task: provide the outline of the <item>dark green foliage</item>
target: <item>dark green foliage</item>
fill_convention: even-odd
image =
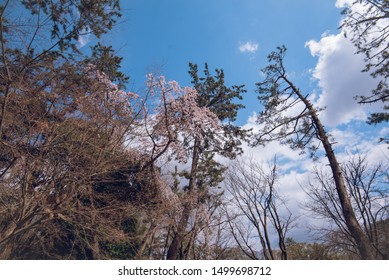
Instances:
[[[222,125],[222,131],[213,131],[210,129],[204,129],[198,134],[194,133],[193,137],[193,144],[188,149],[192,155],[191,170],[180,175],[188,178],[188,184],[184,190],[191,198],[195,198],[199,202],[204,203],[213,197],[209,194],[208,188],[220,182],[225,168],[212,158],[216,155],[221,155],[229,158],[233,158],[242,151],[240,147],[242,139],[247,135],[246,131],[229,123],[235,120],[239,109],[244,106],[234,101],[242,99],[241,93],[245,93],[244,86],[238,86],[226,87],[224,79],[224,71],[216,69],[216,75],[212,75],[209,70],[207,64],[205,64],[204,77],[199,77],[197,64],[189,63],[189,73],[192,79],[192,83],[198,94],[196,102],[199,107],[208,109],[217,116]],[[193,239],[186,245],[186,249],[182,248],[183,240],[193,207],[190,203],[186,203],[175,233],[167,252],[166,259],[184,259],[188,257],[189,249],[193,243]],[[173,188],[177,191],[177,169],[174,175],[176,180]]]
[[[224,73],[223,70],[215,69],[216,74],[212,75],[205,63],[204,76],[200,76],[198,72],[198,65],[189,63],[189,73],[192,79],[192,83],[198,94],[197,103],[199,107],[205,107],[209,109],[218,117],[222,123],[223,132],[219,133],[212,131],[202,131],[202,140],[194,143],[198,145],[198,158],[193,160],[198,164],[196,172],[196,187],[203,190],[209,187],[217,186],[223,179],[222,175],[226,168],[214,160],[214,156],[218,154],[229,158],[233,158],[242,151],[240,147],[242,139],[246,137],[248,131],[232,124],[231,122],[236,120],[237,114],[239,109],[245,107],[241,104],[235,102],[242,99],[242,93],[246,92],[243,85],[229,87],[225,85]],[[189,180],[192,175],[191,171],[186,171],[179,174]]]
[[[271,141],[279,141],[283,144],[289,145],[293,149],[298,149],[304,152],[304,149],[308,147],[313,155],[317,148],[317,144],[313,141],[317,136],[317,128],[315,124],[312,120],[312,115],[322,110],[318,108],[313,111],[304,103],[306,102],[310,104],[308,99],[308,95],[302,96],[300,92],[288,79],[286,71],[283,62],[286,52],[286,46],[277,47],[277,51],[272,51],[268,57],[269,65],[262,70],[265,76],[264,82],[257,83],[258,98],[264,109],[259,113],[257,122],[263,127],[255,136],[252,145],[263,145]],[[292,110],[301,105],[301,110],[291,114]]]
[[[243,85],[229,87],[225,85],[224,74],[223,70],[215,69],[216,74],[212,76],[206,63],[203,77],[199,76],[197,64],[189,63],[189,73],[192,79],[192,83],[198,94],[197,103],[199,107],[204,107],[209,108],[218,118],[222,123],[223,132],[207,131],[202,131],[202,139],[195,141],[194,145],[198,145],[198,154],[196,159],[192,159],[196,162],[196,174],[194,175],[190,171],[176,172],[176,179],[178,175],[189,180],[192,176],[196,176],[196,188],[203,190],[208,188],[217,186],[223,179],[222,175],[226,168],[213,159],[218,154],[229,158],[233,158],[241,152],[241,140],[247,136],[248,131],[244,130],[238,126],[234,126],[231,122],[236,120],[237,114],[239,109],[244,108],[244,105],[235,102],[242,99],[242,93],[246,92]]]
[[[199,76],[197,64],[189,63],[189,73],[192,79],[192,83],[199,95],[197,102],[198,106],[209,108],[219,119],[223,124],[224,135],[216,135],[211,131],[205,132],[206,136],[203,143],[202,151],[208,151],[217,153],[227,157],[235,157],[236,154],[241,152],[240,145],[242,143],[239,141],[247,136],[247,131],[230,123],[236,120],[239,109],[244,108],[244,105],[235,102],[243,98],[241,94],[246,93],[243,85],[238,86],[236,85],[229,87],[225,85],[224,72],[223,70],[215,69],[216,74],[212,75],[209,70],[207,64],[205,64],[204,74],[203,78]]]
[[[384,112],[380,112],[378,113],[373,113],[369,116],[368,120],[368,124],[377,124],[389,121],[389,113]],[[388,143],[386,144],[389,144],[389,136],[385,136],[387,137],[382,137],[378,140]],[[384,110],[389,110],[389,106],[384,106]]]
[[[102,244],[102,248],[106,251],[109,258],[110,259],[128,260],[134,258],[138,250],[139,250],[140,244],[139,242],[133,242],[125,241],[123,242],[111,242],[113,243],[108,242],[104,244]]]
[[[209,188],[217,187],[224,179],[223,174],[227,167],[226,167],[214,160],[214,154],[206,153],[201,155],[197,171],[196,185],[197,189],[203,191]],[[175,174],[179,176],[189,180],[190,176],[190,171],[183,171]],[[184,187],[187,188],[187,186]]]
[[[202,204],[214,200],[215,202],[219,198],[222,193],[211,188],[220,188],[220,184],[224,179],[223,175],[227,168],[227,167],[219,163],[213,159],[214,154],[206,153],[201,155],[197,169],[196,176],[196,188],[198,192],[198,202]],[[181,171],[178,175],[188,180],[190,179],[190,172],[186,171]],[[184,186],[184,191],[188,191],[188,185]]]
[[[228,168],[214,160],[214,155],[205,153],[202,157],[198,167],[198,171],[196,184],[197,184],[199,190],[204,190],[208,188],[216,187],[224,180],[223,173]]]
[[[204,77],[199,77],[197,64],[189,63],[189,73],[192,79],[192,84],[199,94],[198,105],[201,107],[207,107],[214,113],[215,113],[222,122],[226,120],[231,121],[235,121],[239,109],[244,108],[243,104],[234,103],[234,99],[242,100],[241,94],[246,92],[244,85],[228,87],[225,85],[224,72],[223,70],[215,69],[216,74],[214,77],[210,72],[207,64],[205,64]]]
[[[102,242],[101,246],[102,250],[106,251],[107,256],[110,259],[133,259],[138,251],[140,247],[141,241],[139,237],[140,236],[140,232],[143,228],[141,224],[137,218],[132,217],[125,220],[121,222],[120,226],[123,231],[126,235],[126,240],[113,240]]]
[[[100,42],[96,45],[91,47],[92,52],[91,56],[85,60],[85,63],[89,63],[94,65],[100,71],[105,73],[112,82],[116,82],[119,88],[125,88],[125,84],[128,82],[129,78],[124,73],[120,71],[121,63],[123,58],[115,55],[115,51],[113,50],[112,46],[103,46]]]
[[[389,113],[383,112],[379,113],[374,113],[369,117],[368,122],[370,124],[377,124],[383,122],[388,122],[389,120]],[[385,111],[386,110],[389,110],[389,106],[384,106]]]
[[[30,11],[32,15],[39,15],[43,14],[49,17],[51,24],[50,32],[52,39],[56,41],[61,51],[70,48],[76,51],[76,46],[73,40],[78,40],[80,36],[87,34],[92,34],[99,38],[103,34],[110,30],[117,21],[117,18],[121,16],[120,9],[119,0],[79,0],[75,1],[65,0],[58,0],[54,1],[50,0],[23,0],[22,3]]]

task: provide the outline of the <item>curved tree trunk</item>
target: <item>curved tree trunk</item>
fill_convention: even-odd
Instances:
[[[337,160],[336,156],[323,125],[320,120],[315,109],[314,109],[312,105],[288,79],[284,75],[284,79],[297,95],[299,99],[303,102],[309,111],[309,113],[316,128],[317,137],[323,145],[332,173],[335,185],[341,206],[344,219],[345,219],[346,225],[357,245],[358,250],[362,259],[374,259],[373,249],[367,236],[360,225],[357,219],[348,194],[347,189],[340,166]]]

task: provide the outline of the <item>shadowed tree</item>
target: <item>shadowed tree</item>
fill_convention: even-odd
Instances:
[[[118,1],[105,0],[97,1],[3,1],[0,5],[0,150],[1,163],[0,186],[2,215],[0,225],[0,243],[2,258],[6,258],[12,255],[12,248],[25,244],[32,244],[44,235],[42,229],[70,209],[75,213],[80,209],[70,204],[90,199],[92,183],[97,174],[108,173],[125,161],[126,157],[123,144],[123,126],[118,119],[132,121],[134,112],[132,106],[121,105],[123,100],[133,99],[135,95],[121,91],[101,72],[80,62],[78,46],[80,38],[88,34],[98,37],[110,30],[120,16],[120,9]],[[86,219],[94,220],[95,210],[89,203],[89,214]],[[89,225],[92,232],[96,229],[96,220]],[[102,61],[97,53],[93,59]],[[118,113],[113,117],[112,112]]]

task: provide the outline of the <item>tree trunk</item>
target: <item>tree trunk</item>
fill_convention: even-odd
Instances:
[[[341,205],[344,219],[345,219],[346,225],[356,243],[361,259],[374,259],[373,249],[365,232],[364,232],[357,219],[350,200],[339,163],[336,158],[335,153],[329,140],[326,132],[315,110],[312,105],[286,77],[284,77],[285,81],[290,85],[299,98],[305,105],[309,111],[309,113],[316,128],[317,137],[322,143],[325,150],[327,159],[328,159],[333,176],[336,188]]]
[[[338,163],[334,152],[326,134],[319,120],[316,116],[319,135],[322,143],[326,152],[326,155],[329,161],[335,184],[339,199],[342,207],[342,211],[347,227],[351,234],[357,245],[358,250],[362,259],[374,259],[373,249],[367,236],[360,225],[357,219],[347,192],[347,187],[346,187],[339,163]]]
[[[180,247],[189,219],[192,209],[191,196],[194,195],[194,192],[196,180],[196,175],[199,158],[199,151],[200,141],[197,136],[195,139],[193,151],[191,171],[189,181],[188,191],[187,193],[189,200],[184,203],[184,207],[181,218],[179,222],[178,226],[168,250],[166,259],[170,260],[174,260],[178,258],[177,257]]]

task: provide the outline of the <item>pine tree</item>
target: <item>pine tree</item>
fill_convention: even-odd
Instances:
[[[190,147],[191,153],[191,169],[184,174],[188,181],[185,193],[187,197],[194,197],[194,203],[190,201],[184,203],[182,214],[167,253],[167,259],[175,259],[179,257],[179,252],[192,210],[198,202],[198,191],[203,190],[213,185],[221,180],[221,174],[225,169],[213,159],[214,155],[218,154],[226,157],[233,158],[241,151],[240,146],[240,140],[246,136],[247,132],[236,126],[231,123],[236,120],[238,110],[245,106],[235,102],[242,99],[241,94],[245,92],[244,86],[235,86],[229,87],[225,85],[224,74],[223,70],[216,69],[216,74],[212,75],[209,70],[207,64],[205,64],[204,77],[199,76],[197,64],[189,63],[189,73],[192,79],[192,83],[198,94],[196,102],[200,108],[207,108],[216,115],[218,119],[222,124],[220,132],[205,129],[195,136]]]
[[[273,141],[280,141],[294,149],[299,149],[303,151],[308,147],[313,155],[321,144],[324,150],[331,169],[338,196],[339,201],[342,207],[342,213],[347,227],[355,241],[362,259],[373,259],[373,251],[368,239],[357,219],[350,200],[344,178],[338,161],[330,140],[329,136],[319,118],[318,113],[320,109],[314,107],[309,99],[309,95],[304,95],[288,78],[284,64],[284,57],[286,53],[286,48],[282,46],[268,56],[269,65],[262,70],[265,75],[265,80],[257,84],[258,88],[259,99],[264,107],[263,111],[259,114],[257,122],[262,126],[262,130],[255,135],[254,145],[264,144]],[[292,110],[298,108],[297,114]]]

